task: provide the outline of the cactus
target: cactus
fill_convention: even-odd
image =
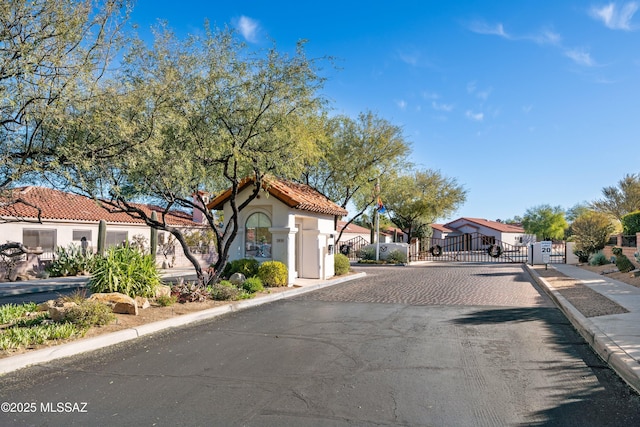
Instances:
[[[105,251],[106,235],[106,221],[104,220],[100,220],[99,222],[98,237],[97,248],[97,252],[100,256],[104,256]]]
[[[155,263],[157,253],[158,239],[158,232],[157,228],[153,227],[151,228],[150,241],[150,252]],[[155,222],[158,220],[156,211],[152,211],[151,216],[151,220]]]

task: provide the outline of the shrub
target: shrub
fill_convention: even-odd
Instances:
[[[638,232],[640,232],[640,211],[635,211],[622,216],[621,221],[623,228],[623,233],[626,235],[634,235]]]
[[[376,258],[376,253],[375,248],[374,248],[368,247],[370,248],[364,248],[359,250],[358,254],[358,258],[359,258],[363,260],[375,260]]]
[[[229,281],[224,280],[209,287],[208,286],[208,291],[210,292],[212,299],[224,301],[229,300],[235,300],[239,299],[242,292],[237,288]]]
[[[593,266],[595,266],[606,265],[610,263],[606,256],[601,252],[597,252],[599,253],[592,254],[589,258],[589,264]]]
[[[347,256],[339,253],[335,253],[334,256],[334,265],[335,275],[340,275],[347,274],[350,270],[350,262]]]
[[[177,302],[177,296],[173,295],[161,295],[156,298],[156,303],[161,306],[164,307],[170,306]]]
[[[405,253],[401,251],[397,250],[393,250],[395,251],[390,252],[388,256],[387,257],[387,262],[399,264],[403,264],[407,262],[407,258]]]
[[[235,273],[242,273],[246,277],[252,277],[257,275],[260,264],[256,259],[250,258],[243,258],[245,259],[240,259],[229,262],[225,265],[222,276],[228,278]]]
[[[574,249],[574,254],[578,257],[578,261],[581,263],[584,263],[589,261],[590,252],[583,250]]]
[[[94,325],[98,326],[107,325],[116,319],[110,307],[97,301],[84,300],[79,304],[68,309],[65,313],[65,320],[80,327],[89,327]]]
[[[128,246],[110,248],[104,257],[96,257],[95,267],[88,287],[93,293],[104,292],[119,292],[131,296],[153,297],[160,282],[160,276],[152,256],[142,254],[138,251]]]
[[[246,292],[252,293],[259,292],[264,290],[264,286],[261,279],[258,277],[252,277],[247,279],[243,282],[242,287]]]
[[[577,251],[581,251],[586,253],[588,258],[590,254],[595,253],[604,248],[608,240],[610,234],[613,230],[613,226],[609,217],[601,212],[588,211],[575,219],[571,225],[571,229],[573,234],[573,238],[576,243],[576,252],[580,259],[583,259]],[[582,261],[579,262],[586,262],[586,260]]]
[[[276,261],[266,261],[260,265],[258,272],[258,276],[262,281],[265,286],[272,287],[287,286],[288,282],[288,272],[286,266],[282,262]]]
[[[634,269],[635,268],[631,261],[622,253],[618,255],[617,254],[615,264],[619,271],[625,273],[630,271]]]

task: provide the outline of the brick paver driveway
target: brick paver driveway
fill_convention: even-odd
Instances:
[[[367,272],[367,277],[342,286],[335,286],[303,296],[301,298],[325,301],[425,305],[503,306],[522,307],[531,307],[552,306],[551,301],[534,286],[529,275],[520,264],[500,264],[431,263],[424,265],[401,267],[354,267],[358,271]]]

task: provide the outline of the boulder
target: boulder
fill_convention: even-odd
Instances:
[[[229,279],[230,282],[236,286],[240,286],[241,285],[246,281],[246,277],[241,273],[233,273]]]
[[[105,304],[111,307],[111,308],[114,313],[138,315],[138,307],[136,300],[124,294],[115,292],[113,293],[93,293],[88,299],[93,301],[97,301]]]
[[[56,301],[53,306],[50,306],[48,310],[49,316],[53,321],[58,322],[63,321],[66,316],[66,312],[72,307],[78,306],[75,302],[66,302]]]
[[[146,309],[150,307],[151,305],[148,299],[149,298],[137,296],[136,295],[135,299],[137,306],[140,309]]]

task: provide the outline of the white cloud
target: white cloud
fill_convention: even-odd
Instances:
[[[257,41],[257,36],[259,28],[259,23],[255,20],[246,16],[241,16],[237,22],[237,28],[240,32],[243,37],[249,42],[253,43]]]
[[[504,29],[503,24],[499,23],[493,26],[488,24],[484,22],[476,21],[469,26],[469,30],[478,34],[495,35],[508,39],[511,39],[511,37]]]
[[[492,91],[492,88],[490,87],[482,91],[477,92],[476,95],[479,98],[483,100],[487,100]]]
[[[538,44],[543,45],[559,45],[562,39],[560,34],[554,32],[550,30],[543,30],[529,37],[528,38]]]
[[[581,49],[568,49],[570,50],[565,50],[564,54],[571,59],[576,63],[580,65],[591,67],[597,65],[591,56],[590,53]]]
[[[396,101],[395,101],[398,108],[402,109],[400,110],[405,110],[407,106],[407,102],[403,100],[398,100]]]
[[[638,3],[634,2],[628,2],[620,6],[614,2],[601,7],[592,7],[589,12],[589,13],[594,19],[602,21],[606,27],[616,30],[632,30],[631,20],[633,16],[638,9]]]
[[[483,121],[484,117],[484,115],[482,112],[478,113],[476,113],[470,110],[467,110],[465,114],[466,117],[471,120],[476,121]]]
[[[437,111],[451,112],[454,108],[454,104],[437,103],[436,101],[432,101],[432,108]]]
[[[398,54],[401,61],[402,61],[409,65],[414,66],[418,65],[419,60],[420,58],[420,54],[418,53],[409,53],[399,52]]]
[[[526,114],[528,114],[532,111],[533,107],[532,105],[526,105],[522,107],[522,111]]]

